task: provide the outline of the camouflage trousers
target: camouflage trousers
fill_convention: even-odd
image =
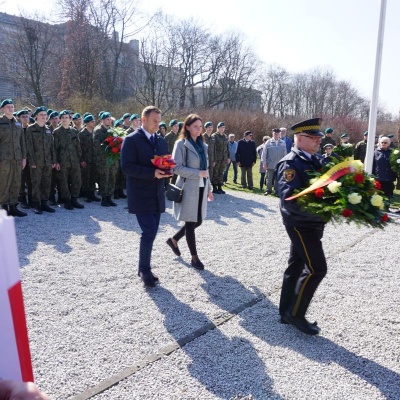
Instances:
[[[98,164],[97,169],[98,167],[98,176],[99,192],[102,197],[108,196],[113,196],[115,188],[116,176],[118,169],[119,162],[120,161],[116,160],[110,165],[107,160],[102,161],[104,162]]]
[[[20,189],[21,181],[21,173],[22,169],[21,164],[21,160],[5,160],[0,162],[0,205],[5,204],[16,205],[18,202],[18,197]]]
[[[28,161],[27,160],[26,167],[22,170],[21,177],[21,185],[19,194],[21,197],[25,197],[26,195],[25,189],[27,188],[28,195],[28,199],[32,197],[32,186],[30,169]]]
[[[222,185],[223,183],[223,174],[227,164],[225,160],[221,161],[216,161],[215,164],[213,171],[212,184],[215,185]]]
[[[71,197],[78,198],[80,193],[81,185],[81,169],[79,164],[75,166],[70,166],[60,165],[60,169],[59,173],[60,183],[61,199],[65,200]]]
[[[125,189],[126,187],[126,180],[125,176],[122,171],[119,160],[118,163],[118,170],[116,176],[115,189]]]
[[[209,174],[209,179],[211,183],[213,180],[214,166],[210,164],[208,168]]]
[[[92,163],[88,163],[85,168],[81,168],[82,188],[81,187],[82,192],[94,192],[95,190],[95,185],[97,181],[97,168],[96,164]]]
[[[32,198],[34,202],[38,204],[42,201],[46,201],[49,200],[51,184],[52,176],[52,166],[45,166],[41,167],[37,166],[36,168],[31,168],[32,193]]]

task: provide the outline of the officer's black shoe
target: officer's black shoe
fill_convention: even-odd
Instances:
[[[107,197],[103,196],[101,202],[101,206],[105,207],[109,207],[110,205],[108,201]]]
[[[124,192],[122,188],[120,189],[119,190],[119,197],[122,199],[126,199],[127,197],[127,196]]]
[[[94,194],[96,193],[94,192],[89,192],[89,196],[92,201],[99,202],[102,200]]]
[[[139,275],[142,280],[145,287],[155,287],[155,280],[151,272],[139,272]]]
[[[76,197],[71,197],[71,203],[73,207],[79,209],[83,209],[84,207],[85,206],[79,203],[78,202]]]
[[[19,210],[18,210],[16,205],[9,205],[9,214],[10,216],[19,217],[23,217],[27,216],[27,213],[23,212]]]
[[[112,206],[117,206],[117,205],[116,203],[112,201],[111,196],[107,196],[107,200],[109,205]]]
[[[43,211],[40,203],[37,203],[35,207],[35,214],[39,215],[43,214]]]
[[[43,200],[41,203],[41,209],[46,212],[50,213],[54,213],[55,211],[55,209],[50,207],[47,202],[48,201]]]
[[[288,322],[286,322],[282,316],[282,314],[280,318],[280,323],[283,324],[288,324]],[[318,326],[317,321],[315,321],[311,323],[310,324],[314,326]]]
[[[114,199],[120,199],[119,190],[115,190],[114,193]]]
[[[213,186],[213,190],[212,193],[216,194],[220,194],[216,185],[211,185]]]
[[[73,210],[74,208],[72,204],[70,199],[68,199],[64,201],[64,208],[68,210]]]
[[[220,194],[224,194],[227,193],[223,190],[222,189],[222,185],[218,185],[218,193]]]
[[[294,326],[299,330],[304,333],[311,335],[316,335],[320,333],[320,328],[316,325],[314,325],[310,323],[304,318],[297,318],[292,316],[290,312],[286,311],[282,316],[282,318],[285,322]]]

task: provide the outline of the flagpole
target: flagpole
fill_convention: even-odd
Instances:
[[[383,44],[385,22],[386,6],[387,0],[381,0],[381,4],[380,13],[378,37],[376,55],[375,68],[375,72],[372,96],[369,115],[368,136],[366,153],[365,164],[364,168],[367,173],[372,173],[373,159],[377,117],[377,113],[381,67],[381,63]]]

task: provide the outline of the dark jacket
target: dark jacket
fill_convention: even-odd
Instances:
[[[372,174],[376,176],[378,181],[387,182],[393,182],[396,178],[395,174],[391,168],[389,159],[391,154],[392,149],[388,148],[387,150],[382,150],[381,148],[377,148],[374,152],[373,167]]]
[[[326,223],[319,217],[301,210],[299,205],[295,199],[288,201],[284,200],[293,195],[295,189],[310,187],[308,171],[314,171],[320,168],[323,162],[320,155],[316,155],[320,161],[315,162],[310,159],[297,147],[293,147],[290,153],[280,160],[276,167],[277,175],[277,186],[280,199],[280,208],[284,224],[287,226],[314,227],[321,227]]]
[[[241,164],[241,167],[252,167],[255,162],[256,164],[257,158],[256,143],[252,140],[247,141],[243,138],[243,139],[239,140],[235,156],[236,162]]]
[[[156,155],[164,155],[168,154],[168,148],[166,140],[159,135],[155,135],[155,145],[154,150],[151,143],[146,136],[143,130],[140,128],[134,132],[125,137],[122,145],[121,154],[121,167],[123,172],[126,176],[126,183],[128,199],[128,208],[130,213],[137,214],[143,214],[160,213],[165,212],[165,196],[164,192],[165,179],[158,179],[154,177],[156,167],[152,164],[151,160]]]

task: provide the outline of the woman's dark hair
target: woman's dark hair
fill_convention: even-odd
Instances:
[[[202,122],[202,120],[200,116],[196,114],[189,114],[184,121],[183,125],[180,131],[179,139],[184,139],[190,137],[190,133],[189,132],[186,128],[188,126],[199,120]]]

